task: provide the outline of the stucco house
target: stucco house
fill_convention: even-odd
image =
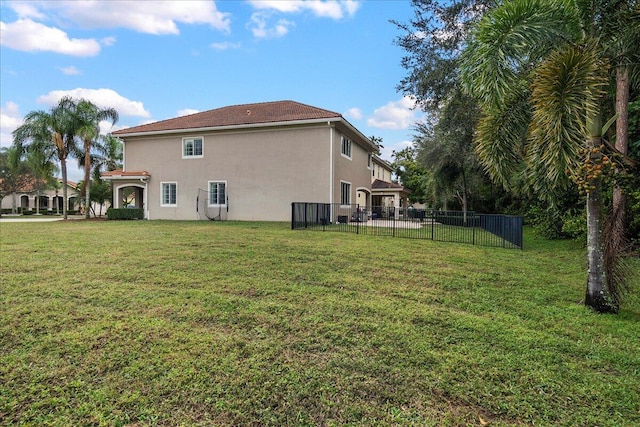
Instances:
[[[105,173],[102,178],[111,181],[114,194],[114,208],[125,207],[123,201],[133,188],[133,205],[142,208],[146,219],[214,219],[288,221],[291,217],[291,203],[304,201],[328,203],[371,205],[371,182],[375,145],[338,113],[292,101],[269,102],[229,106],[116,131],[112,134],[124,141],[124,166],[122,170]]]
[[[41,189],[39,197],[37,193],[34,179],[29,180],[24,186],[14,193],[9,194],[3,197],[0,203],[1,209],[5,212],[13,209],[14,206],[19,213],[34,213],[39,211],[41,213],[62,213],[64,204],[62,186],[62,179],[56,178],[58,184],[57,188],[47,187]],[[68,210],[73,211],[79,209],[80,199],[80,193],[77,182],[67,181],[67,206]]]
[[[392,177],[393,169],[390,164],[377,156],[373,156],[373,162],[371,184],[371,189],[372,193],[371,200],[371,204],[374,209],[379,208],[386,208],[390,207],[399,208],[405,208],[409,207],[408,198],[410,191],[400,184],[393,182]]]

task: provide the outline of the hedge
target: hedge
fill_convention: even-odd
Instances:
[[[120,208],[122,209],[109,208],[106,213],[107,218],[110,220],[123,220],[142,219],[144,218],[142,209],[132,208]]]

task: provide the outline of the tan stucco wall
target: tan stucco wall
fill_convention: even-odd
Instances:
[[[149,219],[197,219],[196,204],[199,189],[208,189],[208,181],[226,181],[229,201],[228,219],[245,220],[290,221],[291,203],[301,201],[330,202],[330,140],[332,128],[328,124],[303,127],[255,130],[179,134],[149,137],[125,137],[125,171],[147,171],[150,175],[147,186],[147,206]],[[203,158],[182,159],[182,139],[186,136],[203,136]],[[161,207],[161,182],[177,182],[177,207]],[[365,158],[364,174],[368,171]]]
[[[371,184],[371,170],[368,166],[368,151],[364,148],[355,142],[355,136],[346,132],[335,130],[334,137],[334,166],[335,164],[334,173],[334,203],[340,203],[341,189],[341,181],[347,182],[351,183],[351,204],[359,204],[366,205],[366,200],[362,196],[358,199],[358,188],[365,188],[370,190]],[[341,154],[341,148],[342,134],[353,141],[352,145],[351,160]]]

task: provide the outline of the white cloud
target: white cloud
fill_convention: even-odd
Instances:
[[[66,67],[57,67],[63,74],[68,75],[77,75],[81,74],[81,71],[74,66],[70,66]]]
[[[183,109],[178,111],[177,113],[178,117],[194,114],[199,112],[199,110],[186,108],[188,109]]]
[[[131,116],[136,116],[148,118],[152,115],[144,108],[142,101],[133,101],[126,98],[111,89],[95,89],[78,88],[71,90],[56,90],[50,92],[46,95],[41,96],[37,99],[37,103],[53,106],[64,96],[69,96],[76,99],[84,98],[90,101],[102,108],[115,108],[120,115]]]
[[[35,22],[30,19],[21,19],[15,22],[7,24],[0,21],[0,44],[16,50],[25,51],[48,51],[75,56],[95,56],[100,52],[101,46],[95,39],[71,39],[64,31]]]
[[[13,143],[13,139],[12,132],[24,122],[21,115],[20,116],[18,105],[13,102],[7,101],[4,106],[0,106],[0,146],[7,147]]]
[[[241,43],[239,42],[235,43],[231,42],[216,42],[218,43],[213,43],[209,46],[217,50],[220,50],[237,49],[241,47]]]
[[[191,0],[177,1],[147,1],[131,0],[113,1],[76,0],[72,1],[54,1],[38,2],[37,7],[56,18],[65,22],[71,22],[83,28],[127,28],[139,32],[159,35],[166,34],[179,34],[178,23],[189,24],[207,24],[215,29],[227,32],[230,31],[230,23],[229,14],[218,11],[214,1]],[[38,9],[34,7],[27,13],[39,13]],[[18,14],[22,13],[16,8],[12,7]]]
[[[368,125],[377,128],[399,130],[408,128],[416,122],[417,118],[416,119],[415,101],[408,97],[404,97],[398,101],[392,101],[381,107],[375,110],[373,116],[366,121]]]
[[[389,162],[393,161],[393,153],[400,151],[406,148],[414,145],[415,144],[411,141],[404,140],[393,144],[394,145],[387,146],[383,143],[384,147],[381,151],[380,157],[385,160],[389,161]]]
[[[321,0],[294,1],[278,0],[252,0],[249,2],[255,9],[264,10],[273,10],[284,13],[297,13],[305,11],[309,11],[316,16],[321,17],[325,17],[333,19],[341,19],[347,16],[353,16],[360,6],[362,2],[353,0],[331,0],[327,1]]]
[[[271,15],[261,12],[257,12],[252,14],[250,22],[247,26],[256,38],[275,38],[284,36],[289,32],[289,28],[295,26],[295,23],[281,18],[274,26],[268,27],[267,21]]]
[[[8,4],[20,18],[33,18],[41,20],[46,18],[43,14],[38,11],[36,5],[25,2],[21,2],[13,1],[8,3]]]
[[[353,119],[358,120],[363,118],[363,114],[361,110],[358,108],[350,108],[344,113],[345,117]]]
[[[115,44],[116,42],[116,37],[110,36],[111,37],[106,37],[101,40],[101,43],[105,46],[111,46]]]

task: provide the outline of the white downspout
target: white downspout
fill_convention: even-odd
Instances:
[[[330,134],[330,155],[329,170],[330,174],[329,179],[329,203],[333,205],[333,194],[334,174],[333,170],[334,164],[333,165],[334,160],[333,149],[333,129],[331,126],[331,122],[326,122],[329,126]]]

